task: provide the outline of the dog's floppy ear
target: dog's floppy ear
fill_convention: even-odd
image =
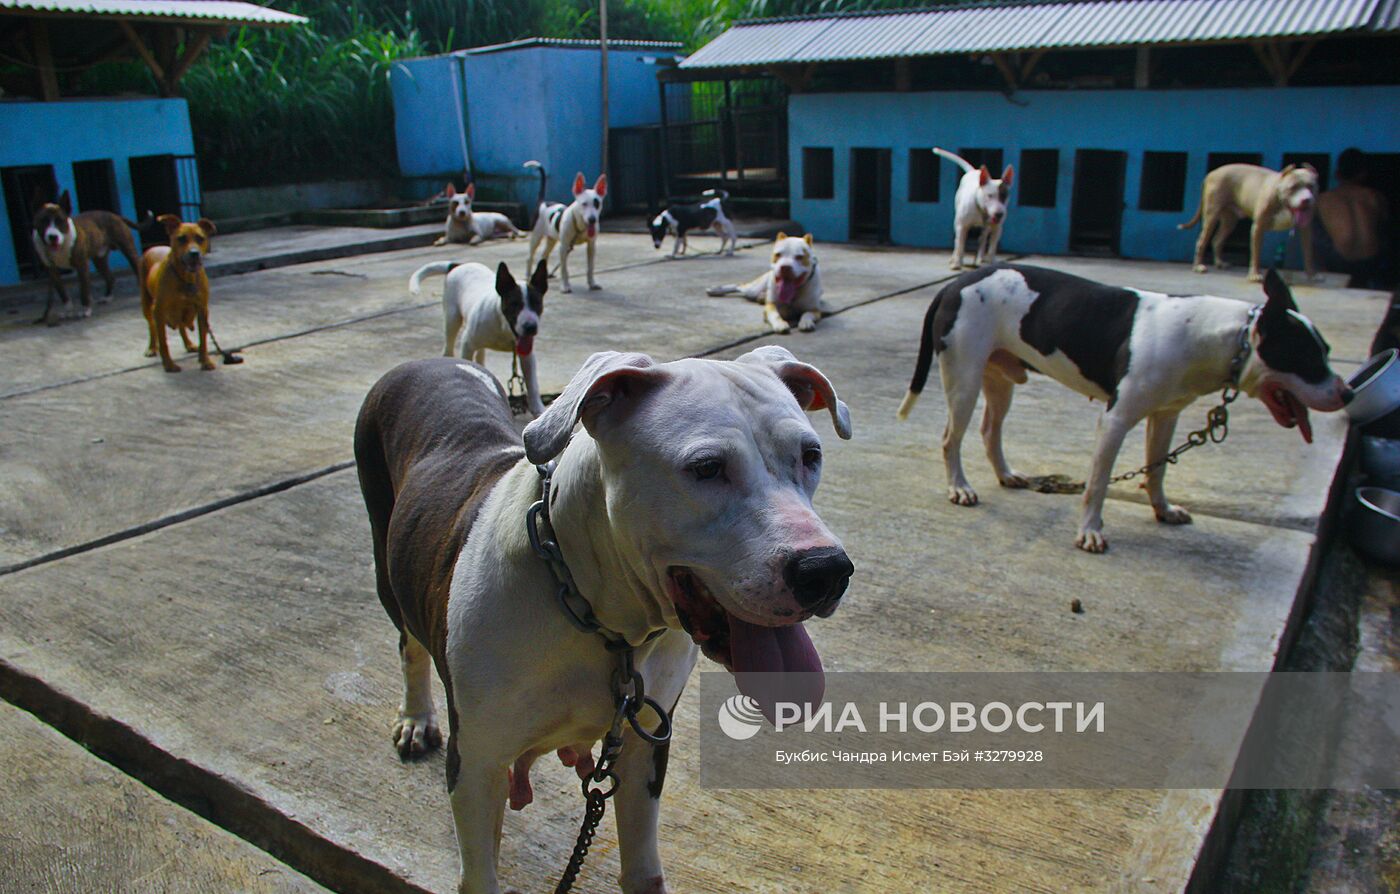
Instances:
[[[1275,268],[1271,267],[1264,278],[1263,289],[1267,297],[1263,312],[1266,316],[1284,313],[1291,310],[1297,311],[1297,306],[1289,288]]]
[[[450,199],[454,197],[457,193],[456,191],[455,184],[451,183],[446,185],[445,193],[446,197]]]
[[[518,289],[518,284],[511,274],[505,261],[500,261],[496,273],[495,290],[498,295],[505,297]]]
[[[586,184],[584,176],[582,172],[578,172],[573,182],[572,189],[572,194],[577,198],[586,188]]]
[[[1011,186],[1014,179],[1014,169],[1012,165],[1007,165],[1003,172],[1001,179],[1006,186]]]
[[[66,215],[71,215],[72,211],[72,205],[69,190],[64,189],[56,202]]]
[[[538,293],[542,295],[548,291],[548,258],[542,258],[538,264],[530,280],[530,286]]]
[[[208,237],[213,237],[217,231],[215,224],[210,220],[206,218],[201,218],[195,223],[204,233]]]
[[[788,388],[804,411],[828,410],[837,435],[844,440],[849,440],[853,434],[849,408],[837,395],[829,380],[815,367],[797,360],[786,348],[774,345],[768,345],[749,352],[739,357],[735,362],[768,366]]]
[[[979,174],[980,178],[979,181],[979,185],[985,185],[990,181],[991,177],[989,170],[985,164],[981,166]]]
[[[525,427],[523,437],[527,457],[533,464],[543,464],[560,454],[568,444],[576,423],[581,421],[592,432],[606,408],[635,393],[658,382],[665,376],[648,355],[636,353],[599,352],[590,356],[575,374],[558,398],[546,408],[545,412]]]
[[[176,230],[182,225],[182,221],[177,215],[171,214],[163,214],[157,217],[157,222],[161,224],[169,235],[173,235]]]
[[[468,184],[466,188],[465,193],[469,200],[474,200],[475,192],[474,182]]]
[[[605,197],[607,192],[607,185],[606,174],[600,174],[595,183],[593,189],[600,197]]]

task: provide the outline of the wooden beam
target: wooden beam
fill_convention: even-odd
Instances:
[[[1285,84],[1295,75],[1303,62],[1317,43],[1317,38],[1312,38],[1305,41],[1294,54],[1285,72]]]
[[[1019,75],[1019,81],[1023,84],[1027,82],[1034,71],[1047,52],[1047,49],[1043,48],[1035,51],[1027,58],[1021,67]]]
[[[138,34],[128,21],[120,19],[117,23],[139,56],[145,63],[155,77],[157,81],[163,83],[165,76],[165,71]]]
[[[1278,65],[1276,53],[1270,43],[1262,41],[1255,41],[1249,44],[1267,73],[1276,85],[1284,75]]]
[[[212,40],[213,30],[203,30],[187,41],[183,52],[169,76],[169,85],[173,93],[180,80],[205,51]]]
[[[1014,93],[1017,89],[1018,85],[1016,75],[1004,54],[998,53],[992,53],[991,58],[1006,82],[1008,93]]]
[[[57,101],[59,97],[59,89],[50,46],[47,25],[43,20],[35,19],[30,22],[30,33],[35,63],[37,69],[41,99],[46,102]]]
[[[1147,89],[1150,85],[1151,59],[1149,46],[1141,46],[1136,49],[1134,84],[1135,89]]]
[[[786,85],[791,93],[801,93],[809,83],[815,67],[814,63],[801,66],[769,66],[768,71]]]

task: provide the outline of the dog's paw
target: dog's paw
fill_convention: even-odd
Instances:
[[[1082,530],[1075,540],[1075,546],[1087,552],[1097,554],[1105,552],[1108,548],[1108,542],[1101,530]]]
[[[177,373],[181,372],[181,368],[179,364],[173,362],[164,364],[164,371],[168,373]]]
[[[1208,272],[1208,267],[1202,263],[1198,263],[1193,266],[1192,271],[1199,274],[1204,274]]]
[[[953,271],[959,271],[963,270],[963,264],[959,261],[952,261],[949,265],[949,269]]]
[[[805,332],[813,332],[817,327],[816,321],[806,317],[805,317],[799,321],[799,330]]]
[[[596,282],[591,284],[590,282],[589,289],[593,291],[597,291],[602,290],[602,286]]]
[[[713,297],[721,297],[727,295],[731,291],[731,287],[727,286],[716,286],[706,288],[706,295]]]
[[[1014,471],[1011,471],[1004,475],[999,475],[999,482],[1002,487],[1013,489],[1024,489],[1030,487],[1030,482],[1027,477]]]
[[[1154,508],[1154,514],[1159,522],[1172,525],[1182,525],[1192,523],[1192,518],[1190,514],[1185,508],[1172,504],[1167,504],[1166,508],[1159,510]]]
[[[211,371],[215,369],[216,365],[212,359],[206,357],[199,360],[200,368],[205,371]]]
[[[953,486],[948,487],[948,495],[949,501],[957,505],[966,506],[975,506],[978,502],[978,497],[975,491],[969,485]]]
[[[1263,281],[1263,275],[1256,272],[1252,272],[1246,276],[1246,281],[1252,283],[1259,283]]]
[[[663,876],[656,876],[633,883],[623,882],[623,891],[627,894],[669,894],[670,890],[667,886]]]
[[[791,326],[784,321],[771,325],[771,329],[773,333],[786,335],[791,333]]]
[[[393,740],[401,760],[407,760],[421,758],[440,746],[442,742],[442,735],[434,714],[430,712],[422,715],[400,715],[393,729]]]
[[[564,294],[572,294],[572,287],[566,285],[561,287],[560,291]]]

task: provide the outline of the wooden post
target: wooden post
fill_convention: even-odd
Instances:
[[[911,88],[911,67],[909,58],[902,57],[895,60],[894,67],[894,84],[896,92],[908,92]]]
[[[601,174],[606,175],[609,165],[609,66],[607,0],[599,0],[600,15],[601,91],[601,110],[602,124],[601,147],[602,153]]]
[[[49,40],[49,36],[46,23],[41,19],[34,19],[29,22],[35,62],[38,70],[40,97],[45,102],[58,101],[59,91]]]
[[[1136,53],[1134,83],[1135,89],[1147,89],[1150,85],[1150,71],[1151,67],[1150,48],[1146,46],[1137,47]]]

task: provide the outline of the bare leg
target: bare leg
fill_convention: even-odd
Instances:
[[[1014,384],[998,372],[989,367],[983,373],[982,387],[985,403],[981,426],[981,431],[988,458],[1002,486],[1010,488],[1026,488],[1030,482],[1011,468],[1004,455],[1002,439],[1003,424],[1012,402]]]
[[[1163,464],[1146,474],[1145,487],[1157,520],[1167,524],[1190,524],[1191,516],[1184,508],[1169,503],[1164,492],[1164,480],[1167,466]],[[1146,432],[1146,461],[1149,466],[1159,462],[1168,454],[1179,413],[1174,411],[1165,411],[1148,416]]]
[[[432,660],[425,647],[405,630],[400,635],[400,660],[403,677],[403,696],[396,723],[393,730],[393,740],[401,759],[408,760],[426,755],[441,744],[442,736],[435,714],[431,689]]]
[[[961,444],[974,411],[980,382],[973,376],[959,376],[951,360],[949,350],[939,355],[940,375],[944,386],[948,417],[942,442],[949,500],[957,505],[974,506],[978,501],[977,495],[966,478],[961,459]]]

